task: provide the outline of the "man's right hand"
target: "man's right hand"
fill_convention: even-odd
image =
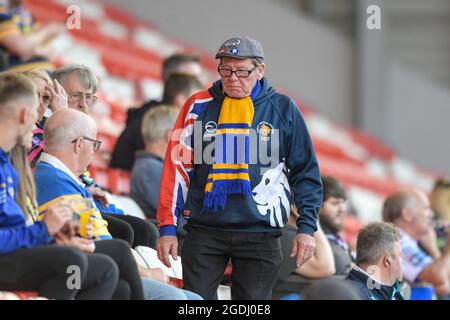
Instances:
[[[178,245],[177,237],[175,236],[161,236],[158,241],[157,244],[157,252],[159,260],[163,262],[163,264],[170,268],[171,264],[169,259],[169,255],[173,255],[172,256],[175,261],[177,259]]]
[[[53,236],[62,229],[64,225],[72,219],[72,210],[66,205],[60,203],[56,203],[56,204],[49,206],[44,216],[43,220],[46,225],[49,235]]]
[[[70,246],[75,247],[82,251],[82,252],[89,253],[93,253],[95,250],[95,242],[91,240],[86,239],[76,236],[70,238],[65,234],[61,233],[63,232],[59,232],[55,234],[55,244],[59,246]]]
[[[92,240],[85,239],[80,237],[74,237],[71,239],[71,243],[69,245],[76,247],[82,251],[86,253],[94,253],[95,249],[96,249],[95,242]]]

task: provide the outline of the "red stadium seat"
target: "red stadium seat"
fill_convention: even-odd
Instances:
[[[21,300],[26,300],[30,298],[34,298],[38,297],[38,293],[33,291],[14,291],[13,293],[18,296]]]
[[[112,192],[112,193],[117,194],[128,194],[130,190],[130,174],[129,172],[117,169],[110,169],[108,174],[109,178],[109,185]]]
[[[365,162],[362,160],[352,157],[344,150],[340,147],[328,140],[323,139],[312,135],[312,139],[315,151],[318,154],[327,156],[334,159],[336,161],[344,161],[350,163],[355,166],[359,168],[364,168]]]
[[[41,22],[65,22],[68,15],[66,12],[66,7],[52,0],[43,1],[41,0],[29,0],[25,2],[27,8],[32,14],[36,21]]]
[[[370,135],[354,129],[352,128],[345,128],[350,134],[354,140],[354,141],[363,146],[373,155],[385,161],[391,161],[395,156],[395,151],[387,146],[381,143],[377,138]]]
[[[383,179],[371,176],[364,168],[356,166],[352,162],[338,161],[327,155],[319,155],[318,158],[321,174],[335,177],[337,179],[342,183],[348,185],[353,185],[370,190],[378,194],[384,195],[386,196],[398,189],[401,185],[394,180],[389,178]]]
[[[89,167],[89,171],[92,177],[96,182],[99,185],[103,188],[110,189],[109,174],[109,170],[108,168],[98,167],[92,165]]]

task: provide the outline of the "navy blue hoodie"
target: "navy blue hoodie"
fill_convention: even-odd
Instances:
[[[318,164],[308,130],[299,109],[293,100],[286,96],[278,93],[270,86],[267,79],[263,78],[260,83],[261,87],[253,102],[255,112],[252,125],[253,133],[250,138],[250,159],[249,172],[253,196],[229,195],[223,212],[204,212],[203,205],[207,177],[211,169],[211,158],[204,157],[213,151],[214,136],[224,96],[219,80],[208,90],[198,92],[188,99],[181,110],[166,154],[162,177],[157,217],[159,221],[161,235],[175,235],[177,221],[181,214],[188,220],[188,224],[211,229],[239,232],[258,232],[277,231],[286,226],[292,200],[296,204],[300,216],[297,222],[298,232],[313,235],[317,228],[317,217],[322,201],[322,187]],[[271,156],[265,158],[260,153]]]

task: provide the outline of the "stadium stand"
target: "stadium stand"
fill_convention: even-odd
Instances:
[[[109,158],[118,136],[124,127],[127,109],[140,105],[143,101],[160,96],[163,85],[160,77],[162,61],[167,56],[175,52],[194,52],[199,55],[210,80],[214,78],[216,64],[213,56],[178,39],[172,39],[163,35],[157,27],[128,14],[120,8],[94,1],[74,0],[28,0],[26,4],[38,23],[59,22],[66,22],[68,5],[78,5],[83,13],[81,28],[72,30],[58,37],[53,43],[51,62],[58,66],[68,63],[81,63],[87,65],[99,76],[101,83],[99,98],[92,112],[99,128],[98,139],[103,141],[102,147],[91,164],[90,171],[96,182],[117,195],[126,195],[129,191],[129,173],[108,168]],[[429,190],[439,174],[421,168],[398,156],[396,151],[385,145],[376,138],[352,128],[333,123],[315,111],[313,107],[304,105],[297,101],[308,125],[318,158],[322,175],[332,176],[340,180],[349,192],[349,202],[354,216],[348,216],[344,221],[344,235],[349,244],[355,245],[359,229],[368,221],[381,220],[381,207],[384,197],[401,186],[406,185],[416,186]],[[13,299],[21,296],[8,295],[0,293],[0,297]],[[228,276],[231,271],[227,269]]]
[[[179,39],[172,39],[163,35],[156,27],[133,16],[114,6],[93,1],[81,1],[51,0],[44,2],[37,0],[28,0],[27,5],[37,21],[42,23],[64,21],[67,17],[66,9],[68,5],[74,4],[79,6],[83,13],[81,29],[74,29],[54,40],[54,54],[51,59],[57,66],[66,63],[82,63],[87,65],[99,75],[101,82],[100,98],[93,111],[99,127],[99,137],[103,142],[102,149],[92,165],[91,171],[96,181],[114,193],[125,194],[129,191],[128,174],[107,168],[110,154],[117,138],[123,128],[127,108],[139,105],[142,101],[157,97],[161,94],[162,83],[160,77],[163,58],[177,51],[184,52],[194,52],[200,55],[204,67],[211,79],[216,67],[215,60],[207,52],[184,43]],[[351,208],[360,221],[359,228],[364,222],[381,219],[380,210],[383,197],[402,185],[412,185],[430,190],[434,180],[438,177],[437,173],[429,172],[399,157],[393,149],[383,144],[376,138],[353,128],[334,123],[319,114],[310,106],[305,106],[297,100],[312,135],[322,174],[333,176],[340,180],[349,191]],[[355,233],[355,220],[350,217],[346,221],[345,234],[350,240]],[[365,203],[363,209],[360,203]]]

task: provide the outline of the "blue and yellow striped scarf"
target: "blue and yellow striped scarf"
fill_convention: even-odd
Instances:
[[[215,140],[215,147],[214,162],[207,179],[207,183],[205,187],[204,209],[208,212],[215,212],[223,210],[226,204],[228,195],[235,194],[241,194],[245,196],[251,196],[251,189],[249,173],[249,151],[250,129],[252,125],[254,113],[254,108],[252,99],[257,96],[261,87],[260,82],[258,81],[249,97],[238,99],[227,97],[224,98],[221,108]]]

